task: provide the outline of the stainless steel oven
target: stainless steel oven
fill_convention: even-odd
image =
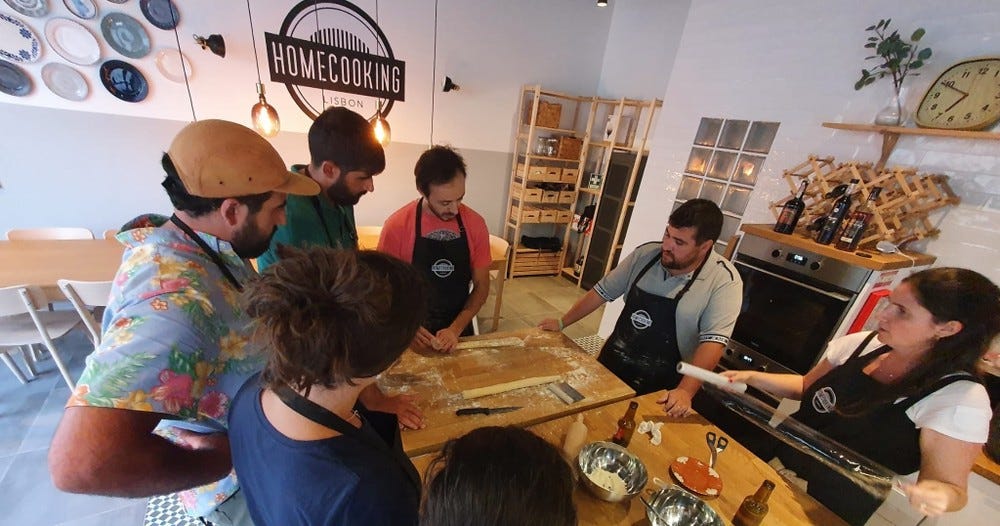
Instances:
[[[729,345],[723,358],[723,367],[745,369],[750,368],[775,372],[806,373],[817,360],[828,340],[835,334],[874,271],[777,242],[745,234],[733,262],[742,277],[744,287],[742,308]]]

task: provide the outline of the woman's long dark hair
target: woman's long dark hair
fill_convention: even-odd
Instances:
[[[424,500],[421,507],[420,526],[515,526],[526,525],[571,526],[577,524],[576,512],[572,497],[574,484],[571,468],[563,459],[556,448],[531,432],[515,427],[483,427],[448,442],[427,470]]]
[[[912,275],[903,280],[913,291],[918,303],[931,313],[935,323],[960,322],[963,328],[955,334],[941,338],[934,343],[930,352],[926,353],[920,363],[897,382],[889,385],[873,398],[864,399],[839,409],[842,414],[849,415],[862,414],[898,398],[916,395],[925,391],[944,376],[957,372],[967,372],[978,377],[976,363],[988,349],[991,343],[1000,331],[1000,289],[987,278],[972,270],[950,267],[943,267],[925,270]]]

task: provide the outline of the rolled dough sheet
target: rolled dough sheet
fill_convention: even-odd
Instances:
[[[560,380],[560,376],[556,375],[554,376],[532,377],[514,381],[471,389],[463,391],[462,395],[464,399],[471,399],[505,392],[517,389],[539,385],[554,382]]]
[[[477,348],[504,347],[519,346],[524,346],[524,340],[517,337],[506,337],[506,338],[478,340],[459,342],[454,349],[459,350]]]

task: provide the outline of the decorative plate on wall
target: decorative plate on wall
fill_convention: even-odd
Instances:
[[[4,2],[17,12],[30,17],[42,17],[49,13],[48,0],[4,0]]]
[[[165,30],[173,30],[179,23],[180,19],[180,15],[173,3],[169,0],[140,0],[140,7],[143,14],[148,21],[156,27]]]
[[[81,101],[87,98],[89,94],[89,86],[82,74],[73,68],[64,64],[52,62],[45,65],[41,71],[42,80],[46,87],[55,94],[65,99],[73,101]]]
[[[54,51],[69,62],[79,65],[93,65],[101,58],[101,52],[99,44],[95,36],[83,25],[68,18],[52,18],[46,23],[45,30],[46,39]]]
[[[115,60],[110,60],[103,63],[100,68],[99,75],[104,86],[112,95],[126,102],[139,102],[145,99],[148,94],[148,84],[144,76],[137,68],[123,61]]]
[[[66,7],[72,14],[82,19],[91,19],[95,18],[99,10],[93,0],[63,0]]]
[[[129,0],[108,0],[109,2],[118,4],[122,4],[127,2]]]
[[[175,49],[165,48],[158,51],[156,58],[156,64],[157,68],[162,75],[169,80],[179,83],[185,83],[184,75],[186,70],[188,80],[192,79],[193,73],[192,66],[187,56],[180,53]],[[181,60],[183,60],[183,65],[184,69],[182,69]]]
[[[32,88],[32,81],[25,71],[20,67],[4,60],[0,60],[0,92],[14,96],[24,96],[30,93]]]
[[[41,54],[40,40],[31,29],[23,21],[0,12],[0,58],[11,61],[24,63],[37,61]]]
[[[102,34],[111,47],[123,55],[130,58],[141,58],[149,54],[151,49],[149,35],[138,20],[123,13],[113,12],[104,16],[101,23]]]

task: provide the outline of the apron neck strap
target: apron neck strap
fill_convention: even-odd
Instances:
[[[170,218],[171,222],[180,229],[193,241],[199,246],[202,250],[213,262],[224,276],[237,290],[242,292],[243,288],[242,284],[238,281],[217,251],[208,245],[193,229],[174,214]]]

